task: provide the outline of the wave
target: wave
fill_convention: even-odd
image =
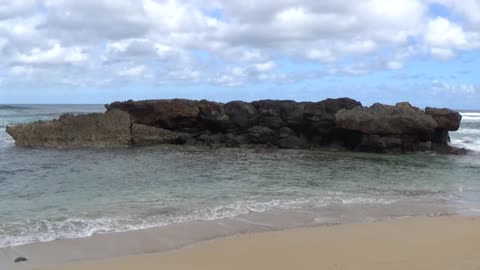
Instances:
[[[480,152],[480,139],[475,140],[465,139],[452,139],[450,145],[454,146],[455,147],[463,148],[478,152]]]
[[[462,119],[462,121],[476,122],[480,121],[480,117],[470,116],[463,116]]]
[[[28,110],[32,109],[31,107],[23,106],[4,105],[0,105],[0,110]]]
[[[461,112],[459,113],[463,116],[471,116],[476,117],[474,116],[479,117],[480,117],[480,112]]]
[[[470,128],[462,128],[455,132],[456,134],[471,135],[480,135],[480,129]]]
[[[0,130],[0,146],[7,145],[14,143],[14,139],[9,135],[6,133],[4,127],[1,127]]]
[[[15,246],[38,242],[46,242],[60,239],[79,238],[89,237],[95,234],[132,231],[181,223],[196,221],[210,221],[234,217],[251,213],[260,213],[275,209],[298,209],[306,206],[317,207],[322,207],[334,204],[346,205],[355,204],[370,204],[374,205],[383,204],[391,204],[397,201],[388,199],[361,197],[343,198],[335,196],[326,196],[321,198],[313,199],[279,200],[273,200],[265,202],[247,201],[241,201],[230,204],[198,210],[185,215],[171,216],[165,214],[161,215],[143,217],[139,216],[125,217],[103,217],[99,218],[77,217],[52,218],[41,220],[25,220],[3,224],[0,224],[0,247]]]

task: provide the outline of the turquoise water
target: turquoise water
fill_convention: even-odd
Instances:
[[[314,223],[346,221],[351,216],[361,220],[413,215],[433,215],[455,213],[474,214],[480,210],[480,152],[473,152],[466,156],[450,156],[425,153],[402,155],[386,155],[317,151],[233,149],[218,149],[175,146],[90,150],[27,149],[14,146],[13,141],[4,131],[5,125],[55,118],[63,112],[84,113],[104,110],[100,105],[0,106],[0,247],[10,246],[68,238],[86,237],[96,233],[126,231],[198,220],[211,220],[277,211],[308,214]],[[480,151],[480,113],[469,112],[464,115],[461,131],[452,134],[452,144]]]

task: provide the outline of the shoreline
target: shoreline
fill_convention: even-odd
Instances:
[[[334,220],[326,217],[320,221],[311,219],[296,212],[281,212],[268,213],[255,213],[251,216],[246,215],[210,221],[196,221],[173,224],[157,227],[122,232],[102,233],[94,234],[88,237],[64,239],[0,248],[0,269],[43,269],[48,266],[104,261],[128,257],[134,257],[152,254],[162,254],[180,251],[206,243],[252,236],[267,233],[279,233],[298,230],[320,229],[326,227],[349,226],[368,224],[388,223],[405,220],[438,219],[448,218],[457,219],[476,219],[480,221],[480,217],[471,213],[447,212],[435,214],[403,216],[396,216],[373,218]],[[28,259],[28,263],[12,263],[16,257],[24,257]],[[282,224],[287,216],[290,223]],[[268,220],[270,224],[263,223]]]
[[[325,269],[479,269],[480,259],[477,252],[480,248],[480,217],[455,216],[425,217],[409,217],[373,222],[342,224],[331,226],[324,226],[307,227],[276,231],[250,233],[202,241],[166,252],[142,253],[135,255],[114,257],[97,260],[87,260],[38,266],[27,268],[28,263],[17,269],[54,270],[88,270],[133,269],[152,270],[162,266],[168,269],[227,269],[254,269],[259,266],[263,269],[292,269],[297,266],[303,269],[311,269],[315,267]]]

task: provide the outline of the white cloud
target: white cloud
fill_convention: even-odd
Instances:
[[[429,0],[433,3],[438,3],[443,5],[453,10],[456,14],[461,15],[461,17],[466,19],[469,23],[475,26],[480,25],[480,1],[476,0],[460,0],[462,1],[456,0]]]
[[[451,84],[444,82],[436,80],[432,81],[432,88],[435,92],[436,94],[447,93],[453,94],[468,95],[472,95],[478,93],[480,93],[480,85],[470,84]]]
[[[128,67],[130,68],[125,68],[117,72],[117,75],[123,77],[138,77],[142,76],[143,77],[146,71],[146,67],[143,65],[138,65],[140,66]]]
[[[35,0],[0,0],[0,20],[20,16],[26,15],[34,9],[35,5]]]
[[[377,45],[374,41],[370,40],[353,40],[349,42],[344,41],[336,45],[337,50],[341,52],[349,53],[354,54],[365,54],[370,53],[376,50],[377,49]]]
[[[413,47],[411,46],[400,50],[393,54],[391,58],[387,60],[385,66],[389,69],[393,70],[397,70],[403,68],[408,60],[416,54],[417,54],[417,50]]]
[[[9,73],[14,76],[26,76],[30,75],[34,72],[32,67],[30,66],[14,66],[9,69]]]
[[[273,70],[276,66],[275,62],[271,61],[270,61],[263,63],[255,64],[254,67],[258,72],[267,72]]]
[[[29,53],[20,53],[14,58],[14,62],[20,64],[41,64],[39,65],[48,64],[75,64],[87,61],[88,60],[88,56],[83,49],[78,47],[64,48],[60,44],[56,43],[51,48],[44,50],[37,48],[32,49]]]
[[[456,24],[452,23],[446,19],[441,17],[436,17],[438,18],[433,19],[428,22],[427,29],[425,36],[425,39],[428,44],[432,46],[444,47],[444,46],[448,47],[452,46],[459,47],[463,46],[467,43],[465,35],[462,28]]]
[[[323,63],[331,63],[335,61],[337,59],[336,58],[333,52],[329,49],[322,49],[312,48],[306,52],[306,57],[311,60],[315,60],[319,61]]]
[[[171,71],[168,73],[167,78],[175,80],[188,81],[197,81],[201,79],[201,72],[197,70],[194,70],[189,68],[185,68],[183,69]]]
[[[460,25],[453,23],[446,19],[441,17],[436,17],[436,18],[429,20],[424,38],[426,43],[430,48],[430,53],[434,56],[439,58],[448,59],[454,57],[457,50],[468,50],[478,48],[480,47],[480,33],[470,32],[466,32]]]
[[[64,40],[65,42],[82,43],[98,42],[106,39],[115,40],[119,39],[140,37],[146,34],[149,30],[151,22],[146,19],[143,1],[131,0],[121,0],[117,1],[107,0],[84,0],[80,1],[70,0],[47,0],[44,5],[46,16],[46,21],[39,27],[51,37]]]

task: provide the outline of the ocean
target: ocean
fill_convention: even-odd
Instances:
[[[480,112],[462,112],[463,118],[461,130],[451,133],[451,144],[473,150],[467,156],[453,156],[425,153],[389,155],[325,151],[217,148],[174,146],[163,146],[136,148],[65,150],[15,147],[14,142],[4,130],[7,125],[57,118],[62,113],[104,112],[102,105],[0,105],[0,248],[70,238],[81,238],[97,234],[129,231],[197,221],[220,222],[227,218],[273,229],[351,222],[363,222],[409,216],[424,216],[458,214],[477,215],[480,211]]]

